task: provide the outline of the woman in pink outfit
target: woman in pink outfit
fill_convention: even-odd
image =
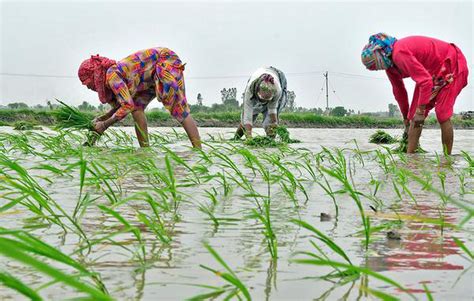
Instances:
[[[453,127],[450,119],[453,113],[453,108],[456,98],[463,88],[467,85],[468,69],[466,60],[460,49],[456,45],[432,38],[420,36],[410,36],[399,40],[382,33],[370,36],[368,44],[364,48],[361,56],[363,64],[370,70],[385,70],[393,88],[393,93],[399,105],[408,134],[408,153],[413,153],[417,149],[425,118],[431,109],[435,108],[437,120],[440,124],[443,148],[447,154],[451,154],[453,142]],[[412,102],[409,105],[407,92],[403,82],[403,78],[411,77],[416,83]]]

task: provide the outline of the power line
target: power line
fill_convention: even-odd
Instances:
[[[362,75],[358,74],[347,73],[339,72],[332,72],[332,74],[334,74],[337,76],[347,78],[354,78],[369,79],[373,79],[386,80],[386,78],[382,77],[378,77]]]
[[[319,101],[320,97],[322,94],[324,90],[324,85],[325,83],[324,80],[320,89],[320,91],[317,98],[315,105],[315,109],[316,107],[316,105]]]
[[[39,74],[35,74],[17,73],[0,73],[0,75],[6,76],[21,77],[31,77],[50,78],[77,78],[77,76],[59,75],[55,75]]]
[[[332,84],[331,81],[327,80],[329,81],[329,85],[330,85],[332,89],[334,94],[339,101],[342,106],[344,106],[344,104],[337,94],[336,93],[335,89]]]
[[[49,78],[70,78],[76,79],[78,76],[64,75],[44,74],[26,73],[18,73],[2,72],[0,74],[1,76],[24,77]],[[187,79],[201,79],[205,80],[212,79],[223,79],[244,78],[248,78],[250,75],[216,75],[212,76],[188,76]],[[380,77],[367,76],[358,74],[345,73],[341,72],[330,72],[337,76],[349,78],[377,79],[385,79]],[[319,70],[315,71],[291,72],[285,73],[285,75],[292,76],[297,76],[320,75],[323,70]]]

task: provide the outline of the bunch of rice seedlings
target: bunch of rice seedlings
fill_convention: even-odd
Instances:
[[[404,131],[402,138],[399,142],[399,146],[396,148],[392,150],[392,152],[401,153],[405,153],[407,152],[408,142],[408,134],[405,132]],[[415,152],[416,153],[427,153],[427,151],[423,149],[418,145],[418,147]]]
[[[274,129],[275,133],[275,138],[267,136],[258,136],[245,140],[244,144],[251,146],[260,147],[276,147],[288,144],[289,143],[299,143],[302,141],[294,139],[291,139],[288,131],[285,126],[279,126]]]
[[[64,129],[68,128],[75,129],[85,129],[93,131],[94,129],[91,116],[82,112],[75,108],[70,106],[59,100],[56,100],[62,105],[54,113],[57,122],[56,129]]]
[[[285,126],[279,126],[275,128],[275,133],[277,137],[279,137],[282,142],[287,143],[299,143],[302,141],[295,139],[291,139],[290,136],[289,132]]]
[[[18,121],[14,123],[13,128],[15,130],[41,130],[42,128],[38,126],[34,123],[27,121]]]
[[[377,130],[375,133],[370,136],[370,140],[369,141],[370,143],[381,144],[392,144],[397,142],[398,140],[386,132],[382,130]]]
[[[244,143],[245,145],[259,147],[277,147],[282,144],[270,137],[266,136],[257,136],[245,140]]]

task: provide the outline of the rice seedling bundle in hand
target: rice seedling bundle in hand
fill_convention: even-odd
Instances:
[[[401,140],[399,140],[399,146],[391,151],[401,153],[405,153],[407,152],[408,142],[408,133],[406,132],[404,132]],[[427,151],[421,148],[419,144],[417,148],[415,151],[415,153],[427,153]]]
[[[74,129],[85,129],[89,130],[94,131],[92,119],[90,115],[82,112],[75,108],[70,106],[59,100],[57,100],[61,105],[54,114],[57,122],[56,127],[58,129],[67,129],[65,128]]]
[[[377,130],[375,133],[370,136],[370,140],[369,141],[370,143],[381,144],[392,144],[397,142],[398,140],[386,132],[382,130]]]

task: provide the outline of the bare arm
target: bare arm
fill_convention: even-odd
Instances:
[[[120,108],[120,104],[118,102],[114,102],[110,104],[111,106],[110,110],[105,113],[104,114],[97,117],[96,118],[97,121],[104,121],[108,119],[113,116],[114,113]]]

